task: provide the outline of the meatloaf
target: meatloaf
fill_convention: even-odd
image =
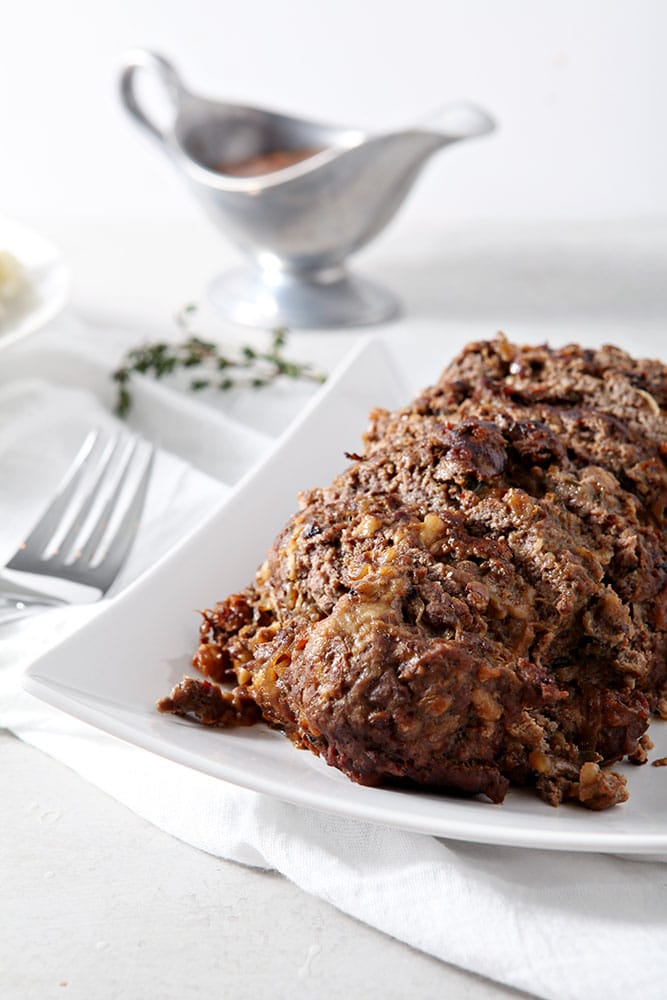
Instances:
[[[187,679],[157,705],[161,711],[195,716],[206,724],[247,725],[260,718],[359,783],[417,786],[502,801],[510,785],[528,786],[552,806],[568,799],[597,811],[627,799],[625,778],[606,767],[625,758],[639,765],[647,760],[649,721],[653,712],[667,718],[667,551],[664,514],[667,501],[667,367],[658,361],[636,360],[618,349],[518,347],[502,337],[470,345],[447,367],[437,383],[399,411],[373,410],[362,454],[351,454],[349,467],[330,484],[301,494],[299,507],[275,541],[251,586],[205,610],[194,665],[207,680]],[[231,680],[235,690],[223,692],[218,685]]]

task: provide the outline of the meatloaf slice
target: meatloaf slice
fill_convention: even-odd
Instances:
[[[239,705],[254,701],[265,721],[361,783],[414,785],[502,800],[511,783],[532,787],[551,805],[569,799],[599,810],[627,799],[624,778],[603,766],[627,757],[638,764],[646,760],[645,735],[652,711],[667,717],[667,550],[664,513],[667,502],[667,368],[658,361],[638,361],[616,349],[517,347],[502,338],[470,345],[414,403],[396,412],[373,411],[362,454],[331,485],[302,494],[299,508],[275,541],[252,586],[205,611],[195,666],[213,682],[236,681],[235,692],[220,695],[231,704],[203,717],[191,687],[175,691],[158,707],[202,716],[203,721],[239,724]]]

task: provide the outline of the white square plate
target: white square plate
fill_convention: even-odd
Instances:
[[[211,730],[178,718],[158,716],[153,705],[189,668],[190,657],[198,641],[198,616],[195,612],[249,583],[278,530],[295,508],[297,490],[329,481],[345,464],[343,450],[357,451],[369,409],[376,405],[394,407],[408,401],[420,387],[433,379],[463,341],[412,345],[396,337],[363,341],[308,406],[258,470],[243,479],[213,515],[147,574],[114,600],[81,630],[50,651],[29,669],[24,685],[33,695],[111,734],[202,772],[300,805],[419,832],[470,841],[550,849],[651,854],[667,853],[667,769],[621,765],[629,780],[630,802],[598,815],[570,805],[554,810],[529,793],[513,789],[501,806],[431,794],[360,787],[309,753],[296,751],[284,736],[261,726],[237,730]],[[657,747],[650,757],[667,755],[667,726],[656,722],[650,730]]]

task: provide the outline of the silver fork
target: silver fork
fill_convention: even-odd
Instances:
[[[129,443],[126,436],[109,437],[96,430],[89,434],[48,508],[4,568],[8,571],[28,574],[36,578],[50,578],[46,591],[34,589],[6,574],[0,573],[0,605],[6,609],[0,620],[4,621],[43,607],[80,603],[96,599],[107,593],[116,579],[130,551],[138,529],[154,461],[154,448],[135,439]],[[92,598],[89,590],[82,596],[82,586],[98,592]],[[69,584],[63,589],[62,580]]]

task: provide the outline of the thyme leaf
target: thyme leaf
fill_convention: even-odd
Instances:
[[[176,315],[176,323],[185,338],[177,343],[158,342],[146,344],[129,350],[118,367],[111,375],[117,390],[114,411],[121,418],[127,417],[133,405],[131,386],[133,376],[139,374],[161,379],[172,375],[180,369],[197,370],[187,385],[191,391],[197,392],[213,387],[223,392],[241,386],[259,389],[270,385],[280,378],[306,380],[322,384],[327,376],[314,370],[310,364],[294,361],[285,357],[282,351],[287,343],[287,330],[280,328],[273,330],[268,349],[263,350],[251,345],[242,345],[235,350],[201,338],[196,331],[197,304],[189,303]]]

